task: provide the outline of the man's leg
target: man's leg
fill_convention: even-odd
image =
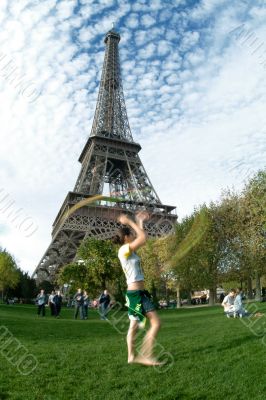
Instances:
[[[156,312],[155,311],[151,311],[146,314],[146,316],[150,322],[150,327],[145,336],[143,342],[142,347],[140,353],[138,357],[136,357],[135,362],[140,363],[146,365],[159,365],[163,364],[159,362],[153,358],[153,348],[155,339],[160,328],[160,320]]]
[[[85,319],[88,319],[88,305],[84,305],[84,315]]]
[[[104,304],[103,308],[104,312],[104,319],[107,319],[108,309],[108,304],[106,307]]]
[[[80,307],[80,319],[84,320],[85,319],[84,316],[84,307],[82,304]]]
[[[136,335],[138,328],[138,321],[134,320],[130,320],[130,324],[129,329],[127,335],[128,356],[128,363],[130,363],[134,362],[135,354],[134,349],[135,351],[135,341]]]
[[[104,307],[102,302],[99,307],[99,311],[101,319],[104,319]]]

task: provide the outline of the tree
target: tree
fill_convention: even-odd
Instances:
[[[211,216],[205,204],[190,216],[183,219],[181,223],[177,224],[174,237],[174,241],[170,241],[171,256],[168,262],[169,267],[176,282],[177,292],[177,298],[181,297],[179,293],[181,289],[185,290],[190,294],[192,289],[209,288],[211,292],[215,290],[216,294],[216,266],[214,257],[216,244],[213,239],[213,233],[211,230]]]
[[[230,191],[225,192],[219,207],[219,216],[220,224],[222,228],[220,233],[225,239],[225,243],[223,255],[220,265],[223,267],[224,279],[230,280],[247,281],[248,296],[252,298],[252,278],[256,278],[257,294],[256,298],[260,301],[260,276],[265,273],[266,257],[265,237],[266,227],[266,172],[259,171],[245,186],[243,191],[239,194],[234,193]]]
[[[24,301],[24,302],[28,302],[30,303],[32,299],[36,296],[36,281],[29,276],[28,273],[24,272],[20,269],[18,267],[18,272],[19,278],[18,282],[16,286],[7,290],[7,295],[11,297],[16,297]]]
[[[77,261],[67,265],[59,272],[59,283],[67,283],[71,282],[73,288],[81,287],[95,294],[100,290],[104,290],[108,285],[112,287],[115,292],[114,295],[120,297],[125,284],[121,267],[117,255],[117,249],[110,240],[100,240],[93,238],[89,238],[82,242],[77,253]]]
[[[0,289],[2,292],[2,300],[4,297],[4,291],[8,289],[9,288],[14,288],[17,284],[19,280],[19,275],[16,263],[13,257],[5,250],[4,250],[0,252]]]
[[[157,291],[160,286],[162,281],[161,277],[162,271],[160,261],[156,253],[156,248],[157,244],[155,239],[148,239],[145,245],[138,250],[139,255],[140,255],[145,278],[145,285],[152,295],[155,306],[158,307],[158,302]]]
[[[243,228],[241,231],[241,236],[246,252],[252,260],[252,267],[256,283],[256,300],[261,301],[261,291],[260,278],[262,274],[265,274],[266,270],[266,193],[266,171],[259,171],[246,185],[243,191],[243,195],[241,200],[242,208],[241,207],[242,212]]]

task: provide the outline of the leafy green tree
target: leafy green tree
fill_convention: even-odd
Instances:
[[[257,300],[260,300],[260,277],[265,274],[266,256],[265,238],[266,226],[266,172],[260,171],[247,183],[243,191],[239,195],[230,191],[225,192],[219,206],[220,236],[224,238],[224,250],[220,262],[220,268],[224,275],[223,280],[231,280],[246,281],[249,295],[252,296],[252,278],[256,278],[257,294]]]
[[[168,267],[172,274],[172,278],[175,282],[177,290],[177,298],[180,298],[180,291],[185,290],[188,294],[193,289],[210,288],[211,291],[215,285],[216,279],[216,267],[212,256],[216,245],[212,239],[210,216],[206,206],[202,206],[199,210],[195,210],[192,215],[183,219],[181,223],[177,224],[174,237],[169,242],[169,249],[168,253],[171,254],[168,260]]]
[[[99,290],[103,290],[109,286],[115,291],[114,295],[120,297],[125,285],[123,274],[117,255],[117,249],[110,240],[98,240],[93,238],[89,238],[82,242],[78,250],[77,257],[77,261],[67,265],[60,271],[58,279],[60,283],[71,283],[71,286],[75,288],[81,287],[87,290],[94,295],[98,294]]]
[[[31,301],[36,295],[37,288],[36,287],[36,281],[29,276],[28,273],[24,272],[20,269],[18,269],[19,279],[17,285],[13,288],[9,288],[7,291],[7,296],[12,297],[16,297],[20,299],[24,302],[26,302],[30,303]]]
[[[158,288],[160,288],[162,281],[162,266],[156,252],[156,239],[151,239],[147,240],[146,244],[138,250],[138,252],[141,258],[141,261],[144,272],[145,280],[145,285],[152,295],[154,304],[158,307]]]
[[[4,297],[4,292],[9,288],[14,288],[17,284],[19,280],[19,274],[16,263],[13,257],[6,250],[2,250],[0,253],[0,289],[2,292],[2,300]]]
[[[266,171],[259,171],[246,185],[243,191],[243,195],[241,201],[241,215],[243,223],[241,233],[241,237],[246,254],[248,254],[252,266],[253,276],[256,281],[256,299],[261,300],[261,292],[260,277],[266,273]]]
[[[47,280],[44,280],[38,284],[37,289],[38,294],[42,288],[47,296],[48,293],[51,293],[55,288],[55,284]]]

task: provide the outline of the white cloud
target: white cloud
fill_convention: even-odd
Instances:
[[[162,22],[164,22],[170,19],[172,15],[172,14],[171,10],[167,9],[164,9],[163,11],[159,13],[159,20]]]
[[[152,57],[154,55],[156,48],[155,44],[151,43],[149,43],[149,44],[140,50],[139,54],[140,58],[145,59]]]
[[[150,10],[155,11],[161,10],[164,6],[164,5],[161,0],[152,0],[149,5]]]
[[[133,29],[138,27],[139,26],[139,22],[138,15],[139,14],[133,13],[131,14],[130,14],[126,21],[126,26],[129,28]]]
[[[203,19],[210,16],[215,10],[216,8],[225,6],[223,4],[228,2],[225,0],[202,0],[198,3],[200,4],[194,8],[190,13],[191,18],[196,20]]]
[[[255,6],[250,9],[249,14],[252,17],[258,19],[262,19],[263,23],[265,22],[266,13],[266,9],[265,7],[261,7]]]
[[[164,56],[170,52],[171,48],[171,44],[168,42],[164,40],[161,40],[158,45],[158,49],[157,49],[159,56]]]
[[[148,28],[155,24],[156,20],[151,16],[148,14],[146,14],[141,17],[141,24],[146,28]]]
[[[195,32],[191,32],[189,31],[185,33],[182,39],[181,45],[180,48],[182,51],[186,51],[188,50],[198,42],[199,38],[199,33],[194,31]]]
[[[141,46],[145,43],[149,41],[151,39],[148,36],[146,31],[144,30],[139,30],[135,32],[135,42],[137,46]]]

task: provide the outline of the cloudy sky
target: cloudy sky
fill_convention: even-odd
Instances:
[[[91,130],[104,54],[104,35],[112,26],[112,21],[121,35],[120,47],[124,92],[133,138],[142,145],[141,159],[162,202],[176,206],[180,218],[193,211],[195,205],[218,199],[223,188],[234,187],[240,191],[243,183],[252,173],[265,166],[266,98],[266,6],[263,0],[135,0],[0,0],[0,126],[1,130],[0,153],[0,245],[7,248],[16,258],[22,269],[32,272],[50,243],[52,223],[68,191],[73,189],[80,167],[77,160]]]

